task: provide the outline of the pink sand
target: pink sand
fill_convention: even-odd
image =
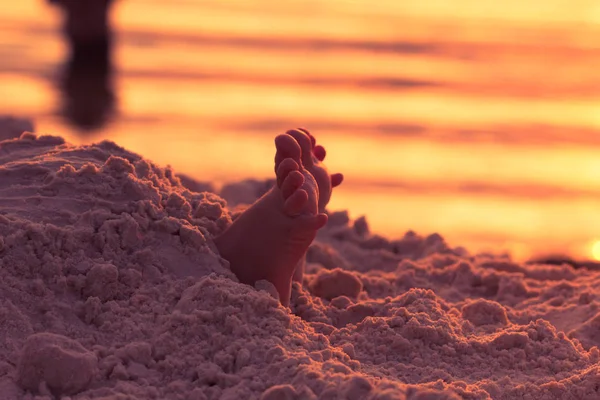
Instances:
[[[412,233],[391,241],[370,233],[364,217],[352,222],[344,211],[334,213],[309,250],[304,288],[294,283],[290,312],[271,296],[273,286],[261,280],[255,288],[238,283],[211,240],[231,223],[232,213],[225,200],[210,192],[199,193],[185,188],[211,188],[185,178],[185,187],[172,170],[160,167],[107,141],[93,146],[70,146],[57,137],[27,135],[0,143],[0,399],[376,399],[600,399],[599,351],[600,323],[597,294],[600,289],[600,273],[566,266],[520,265],[502,257],[469,255],[463,250],[449,248],[438,234],[424,237]],[[269,187],[262,182],[230,185],[223,195],[233,201],[251,201]]]

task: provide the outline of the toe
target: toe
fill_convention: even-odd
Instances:
[[[300,163],[300,159],[302,154],[301,148],[297,140],[289,135],[283,134],[279,135],[275,138],[276,151],[275,160],[275,171],[277,172],[280,164],[287,158],[291,158],[293,160],[297,163]]]
[[[307,129],[303,128],[299,128],[297,129],[305,133],[310,139],[311,143],[311,147],[314,148],[316,145],[316,139]]]
[[[313,165],[312,150],[312,146],[310,137],[303,131],[298,129],[286,131],[286,134],[290,136],[297,142],[301,149],[301,158],[302,164],[306,167],[310,167]]]
[[[284,211],[287,215],[291,216],[295,216],[299,214],[302,210],[308,201],[309,196],[305,189],[298,189],[285,201],[284,206]]]
[[[315,156],[319,161],[323,161],[326,155],[326,151],[324,147],[320,145],[318,145],[314,147],[313,152]]]
[[[286,200],[291,197],[292,194],[301,187],[304,182],[304,178],[303,174],[296,170],[297,171],[291,171],[287,176],[283,182],[281,186],[281,190],[284,200]]]
[[[314,215],[303,215],[297,218],[295,222],[296,222],[296,229],[303,231],[312,231],[320,229],[325,226],[328,220],[327,214],[321,213]]]
[[[289,174],[293,171],[298,171],[299,167],[298,163],[291,158],[287,158],[282,161],[279,164],[276,168],[277,185],[281,188],[283,183]]]
[[[336,187],[340,185],[343,181],[344,176],[341,173],[331,174],[331,181],[332,187]]]

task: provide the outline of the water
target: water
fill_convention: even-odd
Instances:
[[[438,231],[452,244],[479,250],[509,251],[519,259],[545,252],[591,257],[592,246],[600,237],[600,56],[600,4],[595,0],[563,1],[448,2],[427,0],[417,2],[379,1],[289,1],[120,0],[114,8],[113,19],[118,38],[114,56],[114,84],[118,112],[104,128],[92,132],[75,129],[61,115],[61,99],[56,80],[68,54],[60,34],[60,14],[40,0],[4,3],[0,21],[0,109],[2,113],[34,117],[39,131],[61,134],[74,143],[86,143],[108,138],[159,163],[201,179],[221,183],[249,177],[266,177],[272,175],[273,136],[289,127],[306,126],[329,149],[327,160],[333,172],[343,171],[347,179],[332,200],[331,209],[349,209],[353,217],[366,214],[373,230],[393,237],[412,229],[425,234]]]

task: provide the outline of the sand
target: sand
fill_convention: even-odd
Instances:
[[[12,116],[0,115],[0,141],[8,139],[17,138],[24,132],[27,131],[34,132],[34,126],[33,122],[27,119],[21,118],[17,118]]]
[[[329,222],[310,247],[304,285],[294,283],[290,310],[280,305],[269,282],[261,281],[253,287],[238,283],[211,240],[225,229],[245,206],[270,187],[266,182],[249,181],[225,187],[222,197],[209,191],[212,186],[178,175],[108,141],[89,146],[71,146],[58,137],[29,134],[0,143],[0,399],[8,399],[410,399],[600,399],[599,351],[600,319],[597,294],[600,290],[600,273],[568,266],[519,265],[506,256],[470,255],[465,249],[449,247],[440,235],[421,236],[412,232],[394,241],[370,232],[366,218],[350,220],[346,211],[330,212]]]

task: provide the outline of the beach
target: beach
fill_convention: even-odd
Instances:
[[[259,281],[253,286],[240,284],[213,243],[213,238],[227,228],[245,207],[270,186],[261,179],[230,185],[221,197],[209,183],[179,177],[176,170],[156,164],[107,140],[93,145],[71,145],[59,137],[27,133],[0,143],[0,337],[0,391],[3,399],[380,399],[600,399],[598,299],[600,272],[584,268],[516,263],[507,255],[473,253],[433,232],[410,232],[392,239],[370,231],[367,217],[351,219],[345,210],[328,210],[329,220],[309,249],[303,284],[293,283],[290,308],[281,306],[269,281]]]
[[[115,41],[108,71],[115,103],[110,103],[98,71],[83,71],[84,80],[69,95],[61,84],[68,65],[69,49],[62,36],[60,11],[43,0],[25,0],[7,3],[1,16],[0,113],[34,118],[38,131],[60,136],[77,145],[109,139],[160,164],[174,166],[179,172],[220,185],[245,179],[268,179],[272,174],[270,137],[297,125],[316,131],[324,143],[337,149],[329,158],[329,164],[351,176],[332,201],[333,208],[348,210],[353,219],[366,214],[374,230],[389,237],[401,236],[408,228],[424,232],[442,232],[447,239],[478,251],[507,251],[520,261],[551,253],[591,259],[593,246],[600,240],[600,221],[596,201],[600,194],[598,120],[600,16],[596,0],[508,1],[497,3],[462,0],[454,4],[431,0],[415,2],[379,1],[377,9],[367,0],[289,1],[282,5],[272,0],[224,3],[211,0],[114,0],[112,26]],[[78,104],[96,109],[101,116],[112,105],[114,113],[99,130],[76,126],[65,114],[66,100],[78,96]],[[224,154],[236,153],[238,162],[219,163]]]

